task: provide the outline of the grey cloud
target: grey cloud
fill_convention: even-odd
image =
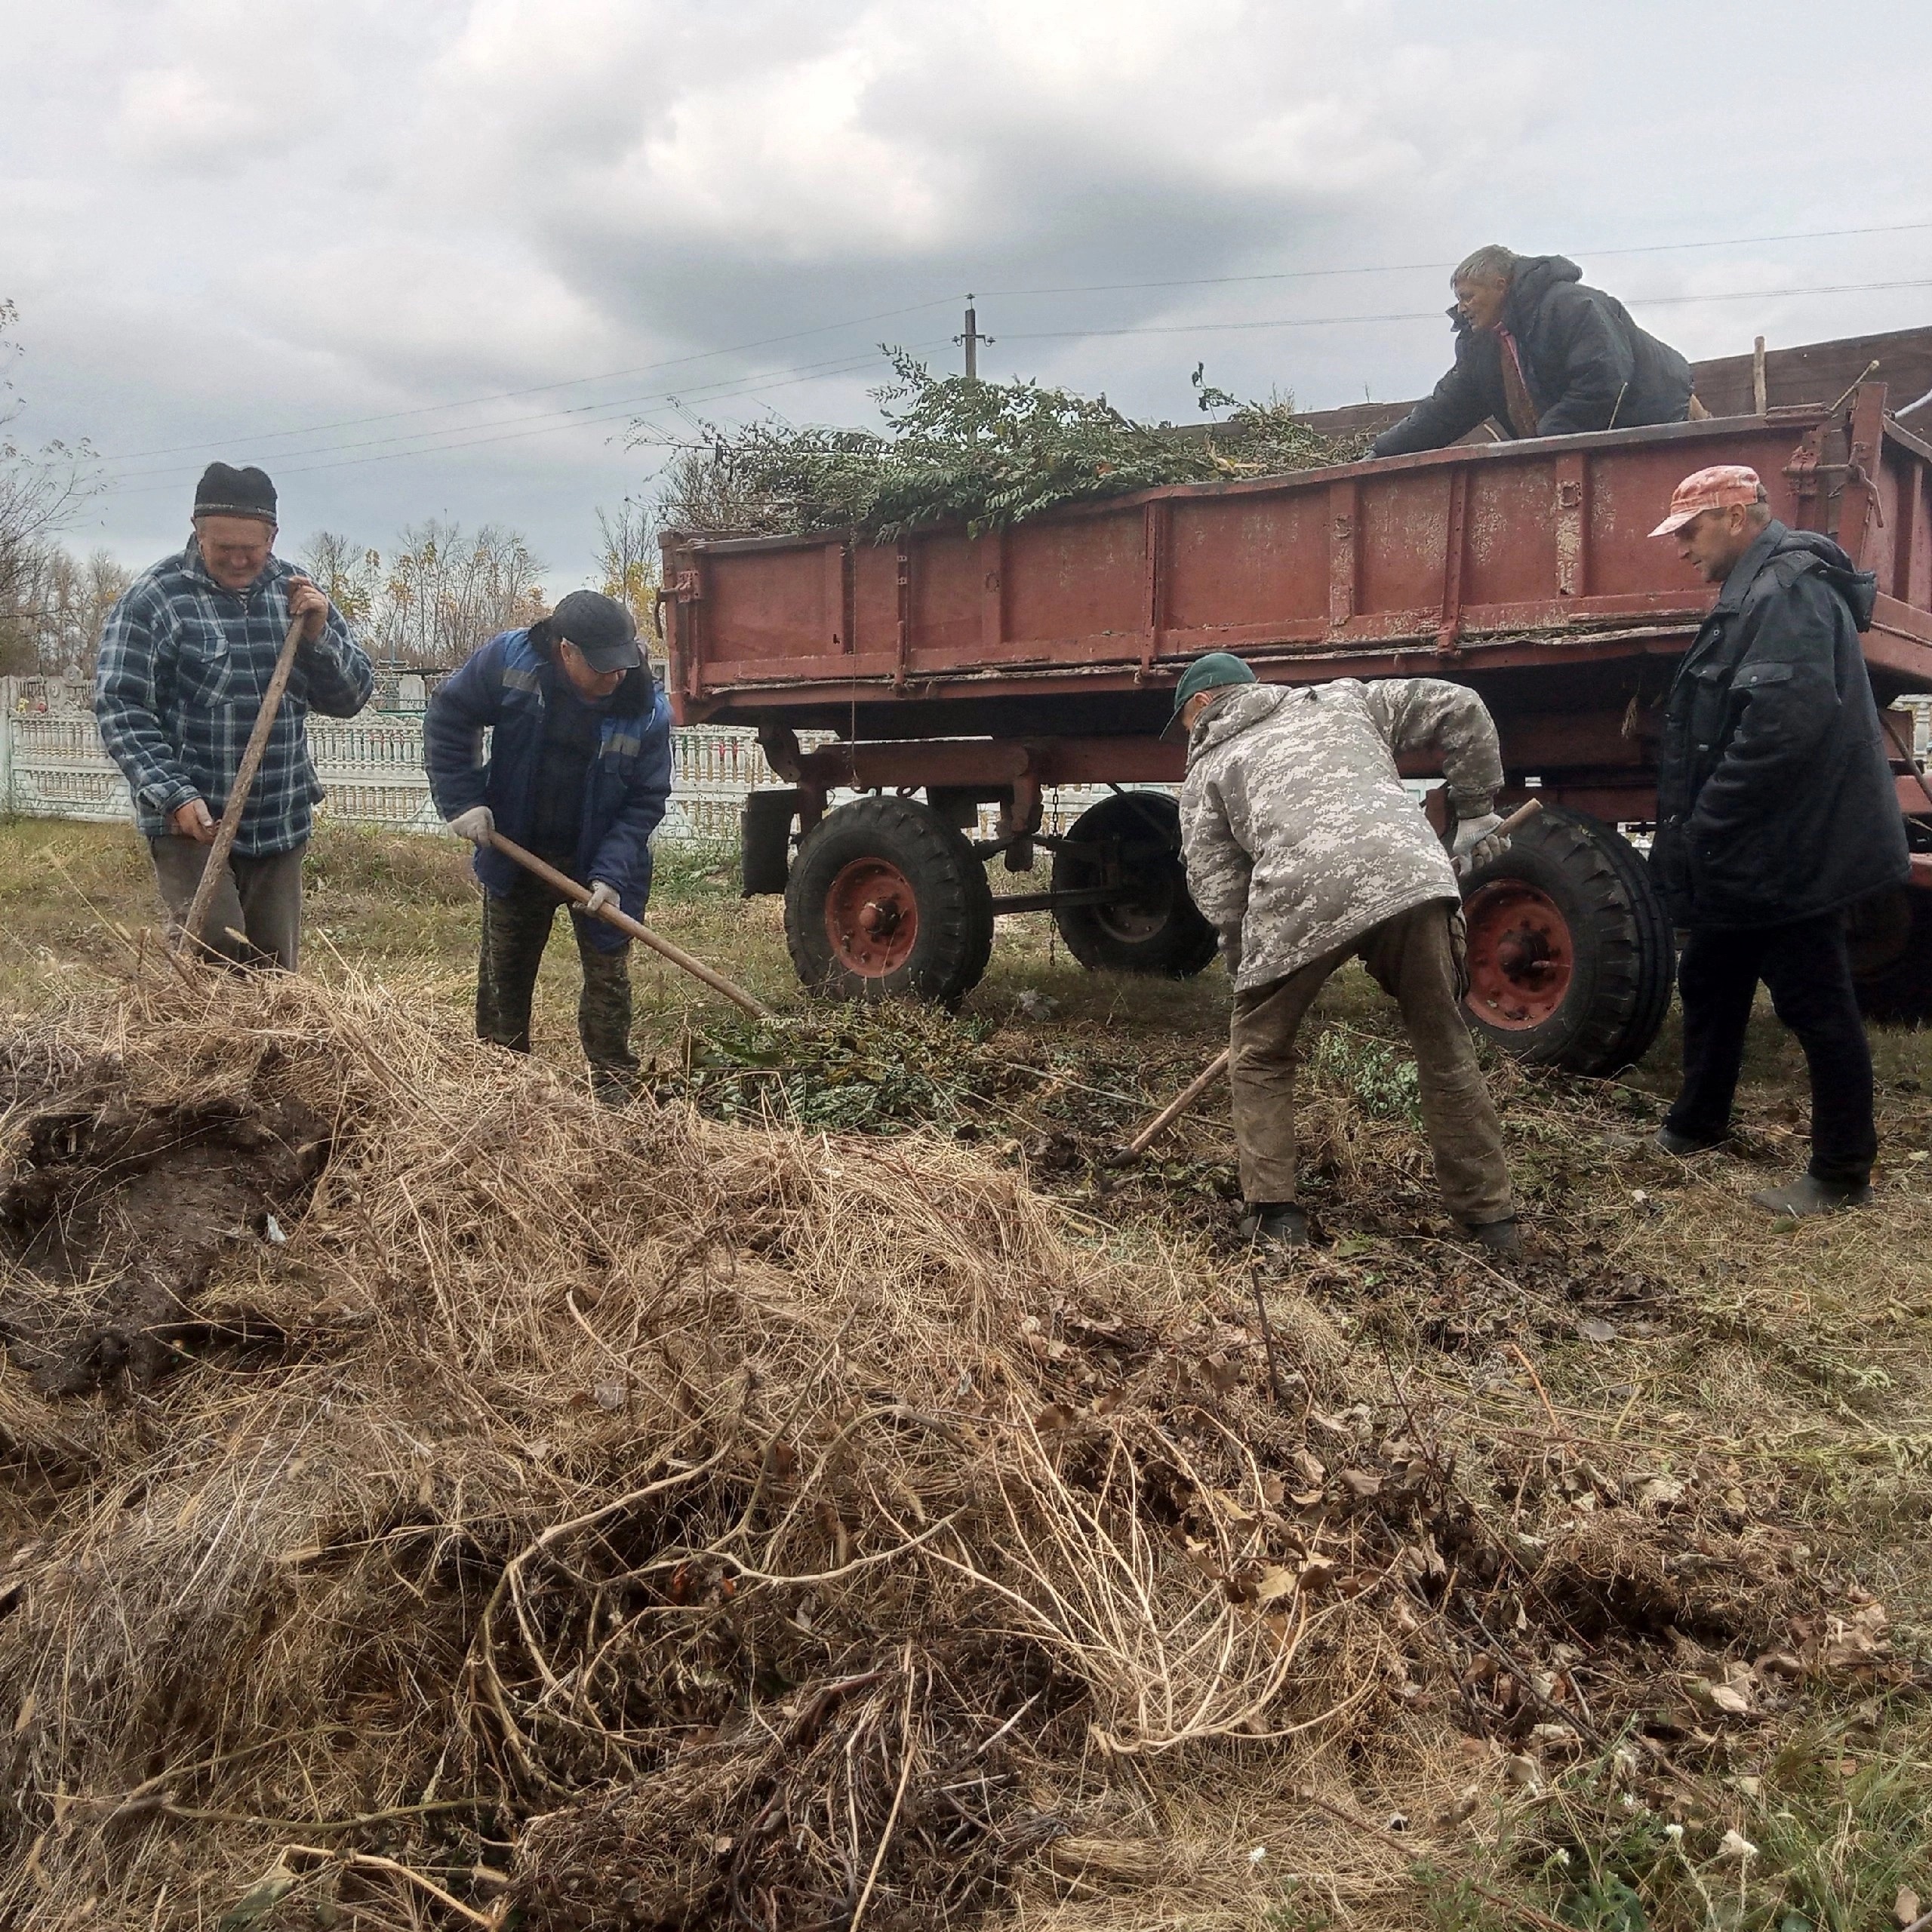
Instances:
[[[649,460],[594,423],[528,436],[512,417],[678,389],[697,413],[862,415],[874,371],[790,378],[888,338],[949,359],[962,291],[981,290],[990,367],[1064,380],[1156,415],[1187,412],[1192,364],[1244,393],[1291,386],[1310,405],[1417,391],[1447,360],[1440,271],[1240,286],[1020,297],[987,291],[1439,260],[1487,238],[1579,254],[1594,280],[1638,294],[1902,276],[1932,257],[1932,235],[1686,256],[1592,259],[1589,245],[1912,219],[1929,143],[1916,100],[1932,20],[1869,0],[1844,0],[1828,39],[1883,43],[1887,58],[1860,71],[1852,140],[1807,141],[1801,168],[1783,143],[1792,63],[1828,41],[1811,8],[1767,0],[1720,52],[1681,46],[1681,9],[1644,1],[1586,11],[1508,0],[882,0],[858,9],[792,0],[334,0],[325,8],[276,0],[103,0],[28,14],[0,80],[0,254],[23,311],[29,434],[89,435],[112,453],[207,440],[290,475],[293,513],[382,540],[396,522],[432,513],[521,523],[565,576],[582,566],[595,502],[614,502]],[[1692,352],[1922,319],[1923,294],[1661,306],[1646,318]],[[203,451],[150,459],[100,510],[110,541],[152,543]],[[700,353],[707,360],[508,402],[294,438],[248,434],[401,411]],[[1393,311],[1432,319],[1318,329],[1060,338],[1056,330]],[[398,459],[391,438],[439,426],[456,448]],[[715,351],[828,322],[851,325],[732,355]],[[716,382],[766,373],[762,395],[717,395]],[[860,325],[868,312],[930,303],[913,314]],[[676,412],[648,399],[638,406],[679,434]]]

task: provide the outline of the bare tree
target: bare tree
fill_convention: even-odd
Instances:
[[[380,553],[373,548],[359,546],[343,534],[325,530],[318,531],[302,552],[300,562],[312,579],[353,626],[365,626],[377,609],[383,583]]]
[[[626,497],[614,517],[600,506],[595,512],[599,534],[597,559],[601,577],[601,591],[630,608],[641,635],[649,641],[653,657],[662,656],[661,635],[657,616],[657,595],[661,580],[661,558],[657,541],[658,522],[649,507],[635,498]]]
[[[39,669],[36,626],[40,622],[38,577],[54,534],[99,486],[90,469],[91,453],[85,445],[72,447],[56,441],[32,451],[0,435],[0,672],[32,671]],[[0,301],[0,356],[10,359],[20,353],[20,345],[6,340],[17,318],[11,301]],[[23,406],[9,378],[0,377],[0,430],[16,420]]]
[[[500,630],[531,622],[547,608],[537,577],[543,567],[519,533],[487,524],[470,537],[459,525],[430,520],[401,532],[398,550],[391,561],[377,630],[386,657],[426,667],[454,666]]]
[[[34,547],[18,577],[19,614],[14,620],[9,657],[17,671],[54,676],[91,677],[102,630],[112,605],[132,583],[133,574],[103,549],[82,558],[62,546],[44,541]]]
[[[434,519],[402,530],[389,556],[334,531],[319,531],[303,551],[301,561],[380,661],[425,669],[451,668],[497,632],[532,622],[548,608],[539,579],[543,567],[520,533],[490,524],[469,534],[460,525]]]

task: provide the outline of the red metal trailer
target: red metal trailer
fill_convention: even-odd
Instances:
[[[1498,720],[1511,798],[1535,789],[1547,808],[1537,829],[1469,887],[1473,1020],[1513,1051],[1592,1071],[1628,1063],[1648,1047],[1669,1001],[1672,941],[1642,858],[1619,830],[1651,819],[1662,697],[1714,593],[1649,534],[1683,474],[1718,461],[1755,466],[1786,522],[1830,533],[1880,581],[1866,657],[1881,703],[1932,690],[1932,449],[1886,415],[1884,386],[1871,383],[1832,407],[1438,451],[1230,484],[1177,486],[1059,512],[1001,531],[937,528],[881,543],[850,535],[748,540],[668,534],[664,583],[672,706],[679,721],[752,724],[786,789],[754,795],[746,816],[746,891],[785,891],[788,940],[802,978],[835,994],[903,990],[955,998],[983,971],[998,913],[1050,909],[1075,955],[1093,967],[1187,974],[1209,962],[1213,941],[1186,894],[1171,799],[1123,788],[1057,838],[1040,832],[1044,787],[1177,783],[1183,750],[1158,740],[1180,669],[1204,650],[1237,651],[1270,681],[1432,674],[1472,685]],[[1912,891],[1861,915],[1859,960],[1875,1008],[1915,1014],[1932,1004],[1932,892]],[[1932,795],[1908,768],[1903,730],[1899,783],[1923,882],[1932,886]],[[1019,872],[1052,848],[1049,890],[991,895],[983,860],[997,851]],[[999,805],[998,837],[973,844],[963,835],[983,801]],[[829,795],[851,787],[874,795],[827,811]],[[817,730],[834,740],[804,752],[798,734]]]

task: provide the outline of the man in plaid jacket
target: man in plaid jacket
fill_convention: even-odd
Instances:
[[[184,550],[146,571],[112,608],[103,634],[96,673],[94,708],[104,746],[128,779],[139,831],[147,838],[172,929],[185,919],[290,622],[303,619],[303,638],[228,863],[200,939],[209,952],[235,961],[296,970],[300,947],[302,864],[315,803],[323,796],[306,743],[307,712],[352,718],[365,706],[374,688],[374,666],[324,594],[291,565],[275,556],[276,493],[263,471],[211,464],[197,489],[192,536]]]

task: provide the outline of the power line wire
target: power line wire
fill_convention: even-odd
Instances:
[[[445,436],[468,435],[476,431],[506,429],[524,423],[546,422],[562,426],[573,417],[590,420],[596,412],[621,412],[651,403],[675,401],[679,395],[708,401],[704,391],[721,391],[720,399],[749,385],[769,380],[776,386],[867,365],[878,359],[878,352],[873,349],[856,358],[848,353],[820,363],[717,379],[671,391],[657,392],[478,423],[452,426],[284,453],[291,460]],[[183,466],[168,465],[150,470],[123,471],[115,481],[131,481],[148,477],[183,474]]]
[[[284,475],[297,475],[417,456],[431,456],[576,427],[601,425],[648,401],[676,401],[675,396],[655,395],[608,403],[577,406],[538,427],[469,436],[463,427],[421,432],[405,440],[432,436],[463,438],[374,456],[356,456],[283,470]],[[1219,321],[1209,321],[1058,331],[1005,332],[1008,340],[1078,340],[1141,335],[1201,334],[1435,320],[1442,312],[1432,310],[1364,315]],[[1786,297],[1932,287],[1932,278],[1819,286],[1631,297],[1632,303],[1654,306]],[[733,378],[697,386],[719,392],[706,400],[721,401],[830,377],[868,365],[878,358],[875,351],[840,367],[814,365],[806,371],[738,387]],[[175,482],[125,491],[116,485],[116,494],[133,496],[179,486]],[[334,449],[326,447],[300,454],[334,455]],[[935,342],[911,346],[918,348],[943,346]]]
[[[512,437],[499,432],[527,422],[540,425],[528,435],[579,423],[600,423],[651,402],[678,401],[679,392],[665,391],[503,419],[499,423],[448,426],[290,453],[298,457],[332,456],[405,441],[420,447],[394,454],[432,454],[439,448],[460,449]],[[1185,321],[1057,331],[1007,331],[1008,340],[1102,338],[1119,336],[1230,332],[1433,320],[1440,312],[1433,309],[1335,316]],[[752,377],[724,377],[685,389],[681,393],[694,401],[723,400],[738,394],[756,393],[755,384],[783,386],[866,366],[877,358],[874,351],[860,356],[835,358],[792,371],[770,371]],[[1795,288],[1632,297],[1638,306],[1764,299],[1932,286],[1932,279],[1921,278]],[[180,473],[177,466],[122,473],[119,482]],[[342,463],[306,464],[282,473],[296,475]],[[429,441],[431,438],[461,440]]]
[[[1165,324],[1035,331],[1003,331],[1006,341],[1073,339],[1157,334],[1179,334],[1358,325],[1440,319],[1444,312],[1440,309],[1424,311],[1219,321],[1208,320]],[[1932,278],[1797,288],[1626,297],[1629,306],[1677,305],[1932,287]]]
[[[1317,269],[1097,285],[1081,285],[983,291],[981,299],[1005,298],[1235,285],[1453,269],[1454,262],[1431,261],[1334,269]],[[1577,254],[1596,257],[1624,256],[1922,231],[1932,228],[1932,221],[1770,235],[1577,250]]]
[[[921,312],[959,299],[949,295],[895,309],[709,351],[611,371],[441,403],[285,429],[236,432],[180,445],[165,446],[101,458],[109,463],[212,450],[221,444],[278,441],[470,408],[680,366]],[[1336,269],[1273,272],[1237,276],[1208,277],[989,291],[1001,298],[1237,285],[1447,268],[1447,263],[1417,263]],[[1930,221],[1737,238],[1724,238],[1580,251],[1593,256],[1619,256],[1921,231],[1932,227]],[[1068,335],[1101,331],[1063,331]],[[1369,319],[1414,319],[1407,316]]]
[[[558,422],[538,428],[472,438],[464,441],[435,445],[423,449],[392,451],[380,456],[351,458],[299,467],[284,472],[289,475],[299,475],[365,463],[386,461],[417,455],[436,455],[448,449],[463,449],[509,440],[516,440],[577,426],[599,426],[637,410],[636,402],[609,405],[614,413],[593,423]],[[881,359],[876,351],[838,368],[823,369],[761,383],[758,386],[729,390],[706,401],[722,401],[758,396],[774,389],[824,379],[866,367]]]
[[[229,445],[329,433],[338,429],[472,407],[676,367],[918,312],[957,300],[949,295],[896,309],[708,351],[619,370],[468,398],[289,429],[228,433],[217,440]],[[110,462],[131,461],[151,457],[205,451],[217,447],[216,440],[204,440],[186,445],[151,449],[101,459]]]
[[[600,419],[579,417],[530,429],[370,456],[353,457],[327,463],[305,465],[278,472],[283,476],[299,475],[323,470],[399,460],[412,457],[430,457],[510,440],[519,440],[580,426],[598,426],[637,408],[635,402],[599,406],[612,409],[617,414]],[[842,372],[836,369],[792,377],[725,393],[707,400],[720,401],[763,395],[771,390],[821,379]],[[117,481],[109,486],[113,495],[128,497],[178,489],[190,472],[180,471],[171,482],[123,489]],[[853,371],[879,360],[876,351],[850,364]],[[916,346],[940,346],[937,340]]]

